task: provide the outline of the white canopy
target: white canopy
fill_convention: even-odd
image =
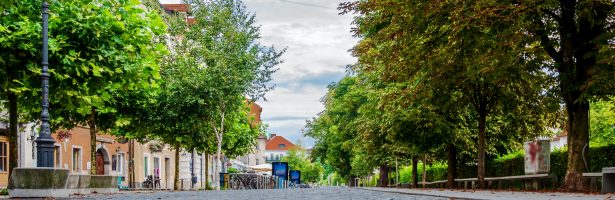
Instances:
[[[269,163],[264,163],[266,164],[261,164],[247,167],[250,169],[258,172],[271,172],[272,168],[272,165]]]

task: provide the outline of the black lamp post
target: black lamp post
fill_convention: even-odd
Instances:
[[[42,5],[42,75],[42,103],[41,122],[42,122],[38,138],[36,139],[37,149],[37,167],[53,167],[54,159],[54,144],[55,142],[51,136],[49,120],[49,114],[48,110],[49,104],[48,98],[49,92],[49,77],[50,77],[48,69],[48,13],[49,5],[45,0]]]

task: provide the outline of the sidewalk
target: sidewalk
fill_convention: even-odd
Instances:
[[[360,188],[360,189],[385,192],[390,192],[403,194],[420,195],[449,198],[471,199],[490,200],[568,200],[615,200],[615,194],[600,195],[577,193],[546,192],[531,192],[509,191],[472,190],[459,190],[437,189],[412,189],[390,188],[381,188],[372,187],[368,188]]]

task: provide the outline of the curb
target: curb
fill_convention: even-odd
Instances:
[[[444,198],[449,198],[469,200],[488,200],[490,199],[471,198],[464,197],[450,196],[441,195],[431,194],[427,194],[419,193],[408,191],[396,191],[384,190],[374,189],[362,187],[357,187],[357,189],[361,189],[364,190],[382,192],[393,193],[410,195],[425,196],[435,197]]]

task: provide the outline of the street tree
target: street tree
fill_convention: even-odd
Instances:
[[[201,69],[202,79],[207,85],[202,92],[207,93],[211,96],[203,102],[207,105],[207,117],[203,118],[214,133],[216,144],[216,162],[214,166],[214,175],[217,175],[220,168],[222,152],[225,137],[228,133],[233,131],[233,123],[240,118],[247,118],[241,112],[245,105],[245,98],[249,97],[250,102],[264,97],[265,93],[274,88],[267,83],[271,80],[271,75],[276,71],[275,66],[282,61],[278,60],[284,51],[277,51],[272,47],[263,46],[257,41],[260,37],[259,27],[255,25],[254,15],[249,14],[241,1],[230,0],[203,2],[191,2],[192,11],[197,23],[187,30],[185,38],[199,48],[193,54]]]
[[[90,126],[92,146],[92,158],[95,159],[95,137],[98,130],[106,131],[118,121],[111,114],[117,112],[116,105],[123,94],[156,86],[158,74],[157,60],[164,51],[164,47],[159,45],[151,45],[153,36],[164,33],[163,23],[157,13],[148,12],[139,7],[139,3],[135,1],[99,1],[100,6],[89,1],[66,2],[62,1],[52,1],[50,7],[50,70],[51,74],[50,97],[51,124],[53,129],[60,127],[71,128],[78,124],[86,123]],[[8,96],[19,94],[20,102],[23,102],[24,116],[30,120],[38,119],[40,112],[40,89],[38,77],[41,68],[33,62],[39,57],[40,35],[40,9],[41,1],[2,3],[9,17],[2,19],[1,33],[3,53],[3,66],[9,67],[1,73],[18,74],[21,79],[11,75],[6,78]],[[92,160],[92,173],[96,170],[95,162]],[[12,145],[14,152],[18,146]],[[11,159],[18,159],[15,154]],[[9,103],[11,108],[16,104]],[[100,118],[106,120],[96,121]]]
[[[465,18],[472,4],[459,2],[428,2],[418,1],[411,6],[401,2],[360,1],[342,4],[341,9],[345,12],[355,12],[361,15],[355,19],[355,34],[362,39],[352,52],[360,59],[354,69],[361,73],[372,74],[373,82],[381,82],[392,86],[393,95],[406,102],[395,107],[398,112],[413,109],[408,106],[428,98],[427,105],[441,106],[430,99],[445,98],[449,105],[468,106],[465,119],[472,119],[475,123],[467,128],[477,135],[478,178],[480,185],[484,186],[485,165],[488,131],[495,130],[501,125],[498,120],[507,119],[515,122],[522,128],[515,132],[525,139],[531,138],[544,131],[546,111],[553,103],[543,91],[550,77],[542,71],[543,64],[542,60],[527,56],[531,43],[519,32],[508,32],[506,22],[493,23],[486,26]],[[507,115],[516,110],[525,110],[523,114],[535,116],[531,118]],[[449,91],[448,95],[433,96],[442,91]],[[442,115],[430,115],[440,120]],[[500,41],[512,41],[517,42],[511,44]],[[535,108],[531,112],[522,108]],[[425,109],[419,104],[419,112]],[[504,114],[509,118],[500,118]]]

